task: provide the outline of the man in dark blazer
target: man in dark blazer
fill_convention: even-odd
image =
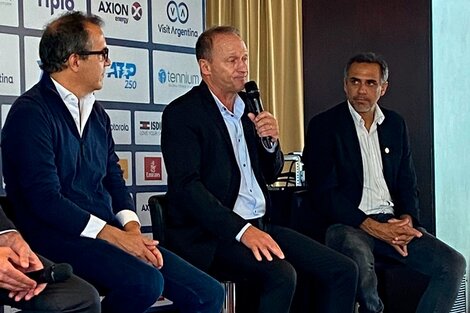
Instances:
[[[313,204],[328,217],[332,225],[327,229],[326,244],[355,260],[359,268],[359,280],[357,297],[360,313],[372,313],[383,312],[383,304],[377,293],[377,278],[373,267],[375,255],[383,255],[397,260],[411,268],[430,276],[430,282],[416,310],[421,313],[436,312],[448,313],[454,303],[465,269],[465,259],[460,254],[419,227],[418,214],[418,188],[405,121],[396,113],[378,106],[377,102],[386,92],[388,85],[388,66],[382,58],[372,53],[364,53],[351,58],[345,69],[344,85],[347,101],[340,104],[312,118],[308,127],[304,157],[307,179]]]
[[[353,308],[356,282],[356,268],[350,260],[307,237],[269,222],[270,205],[266,183],[274,182],[283,165],[283,157],[278,139],[278,124],[273,115],[266,111],[255,116],[243,90],[248,74],[247,49],[237,30],[227,25],[206,30],[199,38],[196,44],[196,55],[203,80],[201,84],[169,104],[162,114],[162,149],[168,174],[168,210],[169,220],[167,242],[174,251],[198,267],[214,275],[237,282],[247,280],[258,287],[261,294],[258,312],[274,313],[279,312],[288,313],[296,283],[297,274],[320,282],[328,295],[322,299],[320,312],[352,312]],[[260,137],[270,137],[273,144],[271,148],[263,146]],[[304,312],[312,312],[307,307]]]
[[[6,304],[21,309],[23,313],[32,312],[60,312],[83,313],[97,313],[101,312],[99,295],[95,288],[83,280],[74,275],[64,281],[50,284],[38,284],[33,280],[26,276],[25,273],[42,269],[46,266],[53,265],[50,261],[39,257],[33,252],[12,223],[6,216],[2,208],[0,206],[0,305]]]

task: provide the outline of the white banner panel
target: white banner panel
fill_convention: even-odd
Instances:
[[[146,0],[134,1],[136,0],[104,1],[97,1],[93,0],[91,3],[91,13],[99,16],[104,20],[105,24],[103,28],[106,37],[147,42],[148,40],[148,8]]]
[[[136,111],[134,115],[135,139],[135,144],[140,145],[160,145],[161,135],[161,122],[162,112],[150,112]]]
[[[0,0],[0,25],[18,27],[19,23],[18,22],[18,0]]]
[[[194,86],[200,84],[201,80],[200,72],[198,64],[194,55],[174,52],[159,51],[155,50],[153,53],[153,66],[154,76],[153,80],[154,86],[154,103],[159,104],[167,104],[188,91]]]
[[[133,179],[132,160],[132,156],[131,152],[125,151],[116,151],[116,153],[119,158],[119,164],[123,172],[123,177],[126,183],[126,186],[131,186],[133,183]]]
[[[24,40],[25,60],[24,58],[25,66],[25,90],[28,90],[40,80],[42,73],[42,71],[39,66],[40,62],[39,53],[39,47],[40,37],[33,37],[25,36]]]
[[[2,129],[5,122],[6,118],[11,107],[11,104],[2,104],[1,107],[1,127]],[[5,186],[5,185],[3,181],[3,175],[1,175],[1,185],[4,190]]]
[[[16,96],[20,96],[20,64],[19,41],[19,35],[0,34],[0,95]]]
[[[131,144],[131,112],[127,110],[106,110],[111,120],[111,127],[113,138],[116,144]]]
[[[162,153],[158,152],[136,152],[135,158],[136,160],[136,185],[167,185],[167,175],[163,160]]]
[[[204,24],[203,19],[202,1],[198,0],[167,0],[165,1],[154,1],[152,4],[152,34],[154,43],[171,45],[194,48],[198,37],[202,33]]]
[[[46,24],[51,20],[57,17],[67,11],[81,11],[86,12],[86,0],[23,0],[23,5],[24,25],[26,28],[39,29],[43,29]]]
[[[11,107],[11,104],[2,104],[1,109],[1,125],[2,129],[5,122],[6,118]]]
[[[154,195],[163,194],[165,193],[163,192],[146,192],[142,193],[136,193],[136,211],[140,221],[142,227],[151,227],[151,218],[150,211],[148,203],[149,198]]]
[[[132,48],[117,46],[108,46],[110,50],[110,58],[112,62],[110,66],[106,68],[103,89],[95,93],[98,100],[138,103],[149,103],[150,99],[149,92],[149,55],[147,49]]]

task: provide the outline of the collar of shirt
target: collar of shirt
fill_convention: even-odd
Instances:
[[[364,125],[364,121],[360,114],[357,112],[355,110],[351,104],[348,99],[348,107],[351,115],[356,126],[356,127]],[[382,124],[385,118],[384,114],[383,113],[378,104],[376,104],[376,107],[374,115],[374,123],[373,121],[374,128],[378,125]]]
[[[79,100],[75,95],[51,77],[51,79],[55,86],[60,96],[73,118],[77,127],[79,134],[82,135],[83,131],[96,99],[93,93],[88,94]]]
[[[234,102],[233,112],[230,112],[226,106],[219,100],[215,94],[210,91],[217,105],[223,116],[226,115],[237,118],[237,120],[240,120],[244,112],[245,108],[245,104],[241,98],[237,93],[237,95]]]

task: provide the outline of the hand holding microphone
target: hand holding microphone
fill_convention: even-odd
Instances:
[[[65,281],[66,279],[70,278],[73,272],[71,265],[64,263],[60,263],[58,264],[54,264],[50,266],[44,268],[40,270],[29,272],[23,273],[27,276],[39,284],[44,283],[53,283]]]
[[[263,108],[258,87],[255,81],[250,81],[245,84],[245,90],[247,94],[249,100],[253,108],[255,116],[263,112]],[[270,114],[266,117],[264,117],[258,121],[255,122],[259,134],[261,135],[262,132],[271,132],[273,131],[277,132],[277,123],[275,119]],[[264,136],[260,138],[263,145],[266,149],[271,149],[274,145],[272,136]]]

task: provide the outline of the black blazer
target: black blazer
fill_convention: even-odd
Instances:
[[[6,215],[3,209],[0,206],[0,231],[10,230],[12,229],[16,229],[14,225],[11,221]]]
[[[359,142],[353,120],[346,101],[336,106],[312,118],[309,124],[306,139],[306,144],[303,155],[305,164],[307,180],[313,205],[327,215],[331,223],[340,223],[357,227],[368,217],[359,208],[363,187],[363,169]],[[383,165],[383,173],[394,204],[395,215],[409,214],[414,218],[414,223],[418,224],[418,193],[416,177],[409,142],[407,128],[403,119],[397,113],[380,107],[385,116],[383,123],[378,126],[378,134]]]
[[[239,192],[241,177],[227,128],[215,101],[206,84],[203,82],[171,103],[163,111],[161,145],[168,176],[168,219],[166,243],[175,252],[200,268],[207,270],[211,263],[217,245],[223,240],[233,240],[247,222],[232,211]],[[269,210],[269,201],[266,184],[274,181],[282,170],[283,156],[278,144],[275,153],[268,153],[262,146],[253,124],[246,114],[252,109],[244,93],[239,93],[247,106],[242,119],[243,128],[254,174],[267,200],[267,214]]]

